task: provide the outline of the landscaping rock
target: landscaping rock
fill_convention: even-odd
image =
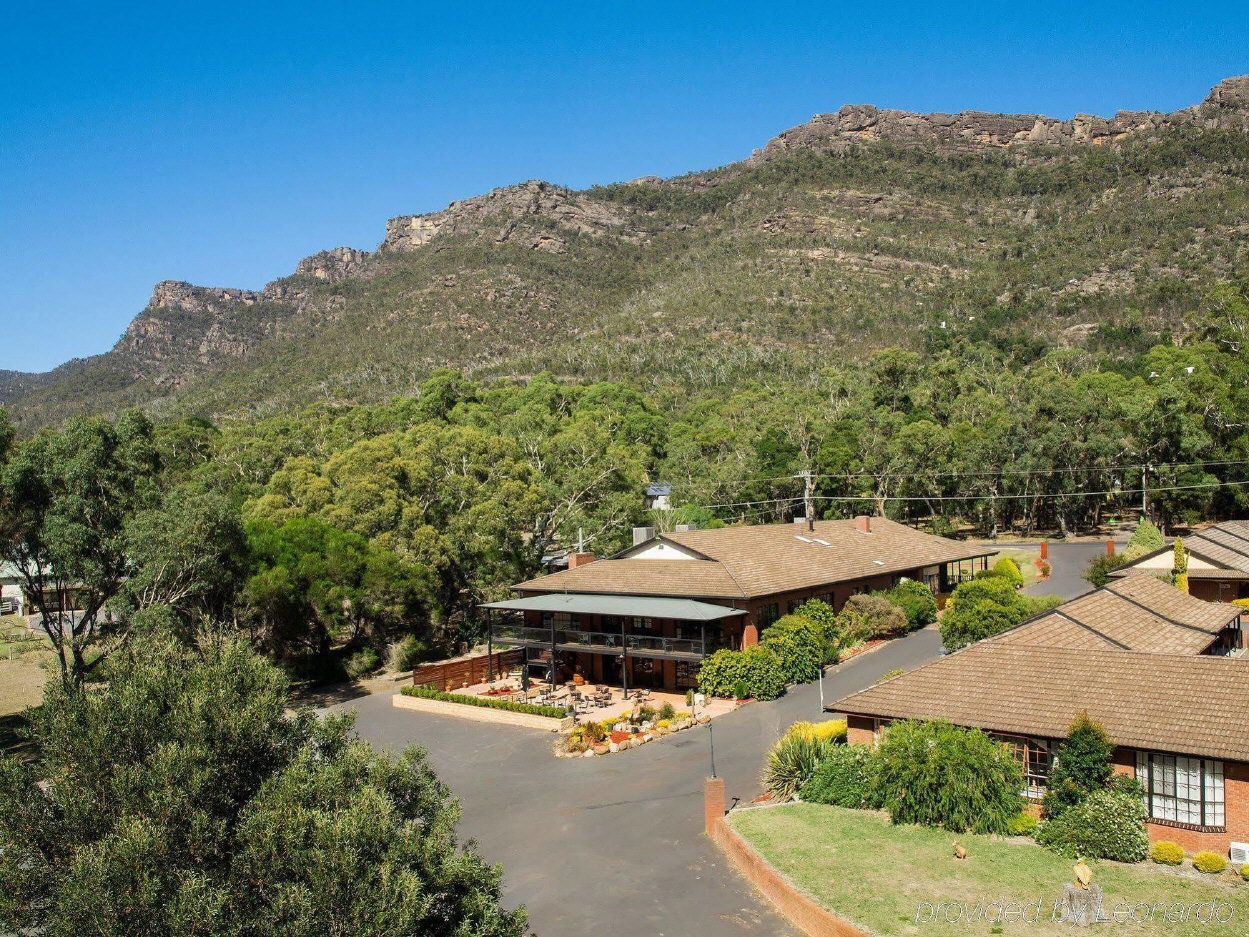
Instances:
[[[582,757],[594,757],[595,753],[593,749],[588,749],[583,753]]]
[[[621,749],[619,743],[613,742],[608,745],[609,752],[614,753],[618,753]]]
[[[610,747],[607,745],[597,745],[593,747],[593,752],[597,755],[601,755],[609,753]]]

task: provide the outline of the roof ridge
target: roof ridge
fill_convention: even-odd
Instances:
[[[1178,627],[1185,628],[1207,634],[1212,634],[1207,629],[1200,626],[1190,624],[1176,620],[1158,610],[1150,608],[1133,598],[1114,589],[1110,589],[1111,582],[1101,588],[1108,590],[1121,599],[1141,609]],[[1130,583],[1130,579],[1116,580],[1114,584],[1126,584]],[[1221,603],[1211,603],[1203,602],[1203,605],[1217,606]],[[1187,597],[1187,595],[1176,588],[1176,592]],[[1219,629],[1226,626],[1226,621]],[[1203,601],[1195,599],[1191,601]]]
[[[1061,607],[1057,607],[1053,610],[1053,613],[1094,634],[1108,642],[1124,650],[1132,650],[1132,647],[1117,640],[1088,624],[1060,610]],[[1061,645],[1053,645],[1057,647],[1061,647]]]

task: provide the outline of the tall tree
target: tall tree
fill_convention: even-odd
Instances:
[[[288,717],[286,679],[241,642],[208,640],[199,651],[171,641],[131,646],[114,656],[109,684],[97,692],[54,684],[33,720],[32,736],[42,757],[31,765],[0,759],[0,932],[64,935],[203,937],[309,937],[340,934],[386,937],[520,937],[525,913],[500,908],[500,872],[456,840],[458,809],[417,748],[395,756],[377,753],[353,737],[349,716],[320,722],[308,712]]]
[[[47,430],[17,447],[0,478],[4,514],[0,519],[0,555],[13,564],[55,650],[63,682],[73,685],[83,680],[106,655],[125,640],[128,621],[108,613],[107,604],[119,594],[135,568],[127,549],[126,525],[135,514],[155,504],[159,496],[156,478],[160,465],[149,420],[137,411],[128,411],[114,424],[99,418],[72,419],[61,430]]]

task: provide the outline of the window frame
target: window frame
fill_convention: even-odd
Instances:
[[[1149,822],[1210,831],[1226,830],[1226,775],[1224,762],[1220,760],[1137,749],[1135,756],[1135,777],[1144,790],[1143,798]]]

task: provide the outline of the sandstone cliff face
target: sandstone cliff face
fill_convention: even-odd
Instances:
[[[1148,134],[1168,127],[1185,125],[1230,129],[1249,129],[1249,75],[1227,79],[1214,88],[1203,104],[1171,113],[1120,111],[1112,119],[1082,114],[1066,121],[1033,114],[1017,115],[964,112],[957,114],[922,114],[850,104],[833,113],[816,115],[808,122],[783,132],[747,162],[758,163],[800,147],[837,151],[867,142],[886,141],[905,146],[931,146],[947,151],[974,152],[1015,147],[1043,146],[1100,145],[1136,134]]]
[[[441,234],[490,234],[497,243],[519,239],[533,249],[561,252],[565,246],[562,240],[549,232],[536,230],[526,222],[547,221],[566,230],[592,236],[612,235],[636,240],[642,233],[630,227],[630,217],[613,206],[585,199],[567,188],[540,181],[530,181],[517,185],[496,189],[483,195],[451,203],[446,209],[429,214],[401,216],[388,220],[386,236],[378,251],[406,252],[422,248]]]

